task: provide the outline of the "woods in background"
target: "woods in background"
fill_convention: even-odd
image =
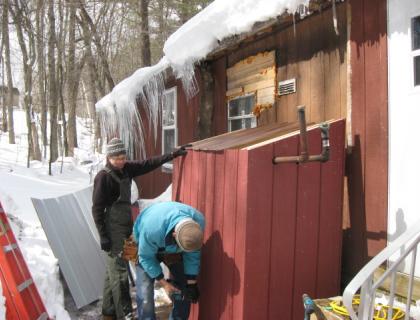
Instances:
[[[76,116],[87,119],[91,133],[95,135],[94,150],[100,150],[101,146],[100,128],[95,109],[96,101],[111,91],[116,84],[134,72],[138,68],[154,64],[161,58],[163,45],[167,38],[180,26],[208,4],[211,0],[130,0],[126,1],[72,0],[3,0],[0,4],[0,12],[2,19],[0,34],[0,84],[2,123],[0,130],[8,133],[9,143],[15,143],[12,111],[15,106],[13,95],[17,82],[21,83],[20,103],[25,110],[28,133],[28,168],[31,160],[49,159],[50,163],[56,161],[60,155],[73,156],[78,145],[77,136]],[[12,79],[15,75],[20,75],[21,79]]]

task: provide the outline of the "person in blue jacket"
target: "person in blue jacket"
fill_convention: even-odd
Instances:
[[[197,303],[199,296],[199,291],[196,279],[200,269],[200,260],[205,222],[204,216],[200,212],[188,205],[176,202],[163,202],[154,204],[142,211],[135,221],[133,231],[134,239],[138,245],[138,251],[139,259],[136,268],[136,295],[138,314],[138,319],[143,320],[147,319],[156,320],[154,304],[154,281],[158,281],[173,300],[173,308],[169,319],[187,320],[190,312],[190,303]],[[171,275],[169,282],[164,277],[160,262],[164,262],[169,268]]]

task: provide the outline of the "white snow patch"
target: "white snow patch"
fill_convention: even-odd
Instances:
[[[0,320],[4,320],[6,316],[5,302],[5,298],[3,294],[3,292],[1,280],[0,281]]]
[[[79,190],[89,185],[90,178],[89,173],[89,168],[78,165],[78,158],[63,158],[63,173],[61,173],[61,159],[52,164],[52,176],[48,175],[48,162],[31,161],[30,168],[26,168],[27,142],[25,115],[22,110],[14,110],[14,119],[16,139],[16,144],[8,144],[8,133],[0,132],[0,196],[0,200],[9,220],[11,226],[34,281],[50,317],[59,320],[66,320],[71,319],[64,307],[64,295],[59,276],[57,260],[50,247],[30,198],[34,197],[38,198],[55,197]],[[78,157],[85,159],[91,158],[91,162],[97,161],[100,156],[94,154],[90,149],[91,145],[90,134],[82,127],[83,121],[78,121],[78,132],[82,133],[78,142],[80,147],[77,151]],[[4,302],[0,294],[0,311]]]
[[[172,201],[172,184],[167,187],[167,188],[162,194],[157,197],[153,199],[140,199],[137,201],[140,212],[141,211],[145,209],[151,205],[157,203],[169,201]]]

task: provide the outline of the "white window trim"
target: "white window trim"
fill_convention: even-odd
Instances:
[[[414,50],[413,51],[412,43],[414,35],[413,34],[412,22],[414,18],[420,17],[420,12],[417,12],[417,13],[411,16],[410,19],[409,26],[410,24],[410,53],[411,61],[410,66],[411,64],[410,70],[411,68],[412,82],[411,80],[413,91],[417,93],[420,93],[420,85],[415,85],[415,77],[414,62],[414,58],[420,56],[420,49]]]
[[[254,103],[257,95],[255,94],[257,93],[250,93],[248,94],[242,95],[233,97],[227,101],[227,109],[228,113],[227,116],[228,132],[232,132],[231,129],[231,120],[248,119],[248,118],[255,119],[256,122],[256,117],[253,115],[252,110],[250,114],[238,116],[230,116],[229,113],[229,105],[230,101],[237,99],[244,98],[251,96],[254,96]]]
[[[169,93],[173,92],[174,94],[174,124],[170,126],[164,126],[163,123],[163,117],[162,120],[161,125],[162,129],[161,134],[162,134],[161,139],[161,146],[162,154],[164,154],[164,131],[166,130],[170,130],[174,129],[174,133],[175,139],[174,145],[177,146],[178,144],[178,138],[177,115],[178,111],[177,98],[177,87],[175,86],[164,91],[163,95],[169,94]],[[170,163],[166,163],[162,165],[162,171],[171,173],[173,169],[173,165],[172,162]]]

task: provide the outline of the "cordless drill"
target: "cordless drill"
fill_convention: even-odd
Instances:
[[[306,294],[303,294],[302,299],[303,299],[304,311],[304,320],[308,320],[310,319],[310,315],[315,312],[315,304],[311,298]]]

